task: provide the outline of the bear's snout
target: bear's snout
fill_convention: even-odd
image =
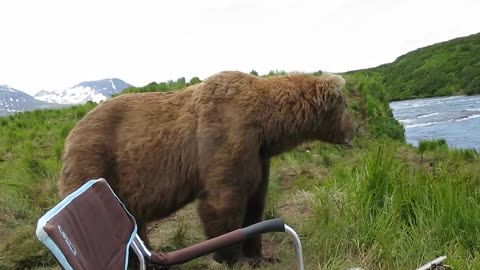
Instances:
[[[341,118],[339,123],[338,124],[337,134],[334,134],[335,138],[334,139],[335,143],[348,146],[352,146],[352,143],[356,135],[358,127],[354,120],[346,113],[344,113]]]

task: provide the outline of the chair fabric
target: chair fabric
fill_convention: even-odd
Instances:
[[[127,269],[129,255],[129,248],[134,238],[137,234],[137,225],[134,218],[128,211],[125,206],[111,188],[105,179],[101,178],[89,181],[66,197],[38,220],[36,233],[38,238],[53,254],[63,269],[73,270],[118,269]]]

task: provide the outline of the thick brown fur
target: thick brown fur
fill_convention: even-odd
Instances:
[[[177,92],[124,94],[102,103],[86,115],[69,134],[66,142],[63,167],[59,183],[60,196],[64,197],[90,179],[105,178],[138,221],[141,236],[148,244],[145,227],[148,222],[166,217],[195,199],[199,199],[199,211],[206,234],[209,238],[258,222],[262,220],[268,181],[270,158],[289,150],[306,141],[315,140],[341,144],[348,143],[355,135],[355,124],[346,112],[346,99],[342,91],[345,81],[340,76],[332,75],[313,76],[301,74],[263,78],[235,71],[226,71],[214,75],[202,82]],[[218,252],[215,256],[216,260],[232,263],[243,257],[262,258],[260,236],[243,243]]]

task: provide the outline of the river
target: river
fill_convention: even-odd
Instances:
[[[455,96],[450,97],[419,99],[391,102],[390,105],[393,111],[394,116],[405,128],[407,142],[417,147],[420,140],[445,139],[450,147],[457,148],[472,148],[480,150],[480,96]]]

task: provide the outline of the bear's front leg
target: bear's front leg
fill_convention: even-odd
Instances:
[[[249,198],[246,211],[243,227],[245,227],[259,222],[264,219],[265,202],[268,189],[270,164],[270,158],[261,158],[261,181],[255,193]],[[248,258],[252,266],[257,266],[263,262],[272,263],[280,262],[280,259],[276,257],[267,257],[262,254],[262,235],[258,235],[245,241],[243,247],[244,256]]]
[[[270,159],[260,159],[261,167],[261,180],[258,186],[256,191],[252,194],[248,200],[243,227],[246,227],[259,222],[262,221],[264,216],[265,200],[268,188],[268,183],[270,163]],[[245,241],[243,248],[244,253],[246,257],[253,258],[258,258],[262,257],[262,248],[261,235],[257,236]]]
[[[245,212],[246,200],[246,194],[243,194],[242,190],[228,185],[224,185],[220,186],[207,188],[200,198],[199,207],[199,213],[204,226],[205,232],[208,238],[213,238],[226,233],[233,231],[242,227]],[[230,266],[238,262],[243,256],[241,245],[240,243],[218,251],[213,256],[214,260],[220,263],[225,263]]]

